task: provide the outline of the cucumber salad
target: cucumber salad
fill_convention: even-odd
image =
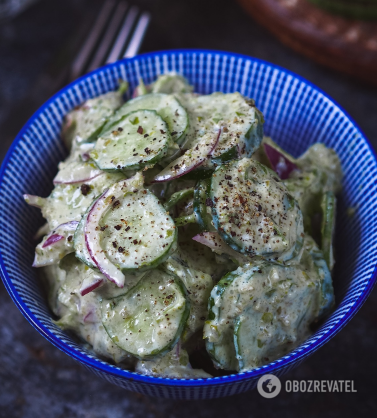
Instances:
[[[268,363],[286,354],[308,338],[314,326],[331,311],[335,303],[331,273],[334,265],[333,242],[337,195],[341,188],[342,172],[339,159],[335,151],[318,142],[297,158],[287,153],[270,138],[263,136],[264,119],[253,100],[238,93],[197,95],[184,77],[174,73],[161,75],[153,84],[145,85],[141,80],[130,101],[123,101],[127,83],[122,81],[118,90],[86,101],[66,115],[61,136],[70,152],[66,160],[60,163],[51,194],[46,198],[24,194],[27,203],[40,209],[47,222],[37,233],[34,266],[40,268],[48,290],[48,300],[58,326],[72,333],[102,358],[109,359],[120,367],[147,375],[190,379],[250,370]]]

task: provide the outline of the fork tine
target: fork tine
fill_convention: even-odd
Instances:
[[[76,57],[71,66],[70,73],[69,77],[71,81],[83,74],[86,65],[102,33],[108,20],[115,5],[115,0],[106,0],[99,12],[97,17],[91,30],[82,47]]]
[[[111,51],[108,57],[106,62],[109,63],[115,62],[116,60],[120,58],[128,38],[134,25],[134,23],[139,12],[138,8],[136,6],[132,6],[124,20],[123,24],[117,38]]]
[[[150,13],[144,12],[141,16],[139,20],[136,28],[132,38],[127,49],[126,49],[125,53],[123,57],[125,58],[129,58],[133,57],[137,54],[141,44],[146,32],[150,19]]]
[[[112,44],[122,20],[128,7],[126,2],[120,1],[117,6],[106,29],[106,31],[96,52],[93,58],[88,67],[87,72],[89,72],[97,68],[102,65],[105,61],[107,54]]]

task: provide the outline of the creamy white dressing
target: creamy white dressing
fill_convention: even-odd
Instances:
[[[205,337],[208,351],[216,367],[231,370],[248,370],[277,358],[293,348],[307,337],[311,323],[329,312],[334,302],[331,276],[322,253],[308,234],[303,241],[303,218],[306,235],[313,214],[312,202],[325,192],[339,192],[342,173],[336,152],[316,143],[300,158],[292,158],[269,139],[265,140],[283,155],[279,164],[286,164],[285,158],[299,167],[287,180],[279,181],[275,173],[255,161],[271,166],[261,146],[263,117],[252,101],[237,93],[201,96],[193,93],[185,79],[175,74],[166,74],[149,86],[140,85],[136,93],[144,96],[140,102],[150,104],[166,123],[160,131],[163,137],[167,125],[175,145],[170,141],[167,157],[159,161],[161,166],[145,167],[142,175],[133,171],[105,173],[89,158],[110,140],[113,146],[123,130],[106,132],[101,143],[94,142],[104,127],[118,121],[114,111],[120,116],[138,107],[137,100],[122,108],[121,92],[113,92],[88,101],[67,115],[62,136],[72,151],[65,161],[60,163],[53,190],[48,198],[25,195],[25,200],[41,209],[47,223],[39,235],[49,233],[36,248],[36,266],[42,266],[48,285],[48,300],[60,327],[72,331],[98,354],[111,359],[122,367],[153,376],[187,378],[207,378],[210,374],[189,364],[192,347],[201,346]],[[198,166],[214,169],[229,159],[234,161],[213,173],[212,184],[221,170],[226,171],[225,184],[218,184],[205,202],[212,232],[203,233],[195,223],[175,228],[173,219],[194,217],[192,197],[166,211],[162,205],[174,192],[195,186],[196,180],[172,179]],[[99,212],[91,214],[95,222],[87,228],[89,216],[81,222],[81,237],[73,247],[71,227],[64,229],[63,224],[76,225],[98,197],[104,193],[107,200],[94,206]],[[168,294],[163,289],[147,292],[157,278],[164,274],[172,275],[165,284],[175,290]],[[123,288],[108,280],[112,270],[99,272],[105,262],[119,274]],[[97,238],[91,254],[85,235],[89,232]],[[151,180],[168,173],[166,184],[150,184]],[[130,190],[117,186],[128,182],[131,176],[137,180]],[[139,360],[120,347],[119,338],[123,338],[122,345],[143,360]],[[132,328],[146,336],[145,340],[132,336]],[[111,328],[104,318],[107,314],[115,318]],[[232,218],[237,212],[243,221],[236,224]],[[123,154],[119,152],[111,155],[120,162]],[[124,303],[117,312],[115,300]],[[140,135],[152,134],[138,129]],[[233,214],[224,206],[233,206]],[[149,332],[154,325],[157,332]]]
[[[116,173],[112,174],[103,172],[102,174],[84,183],[74,184],[59,184],[55,186],[50,196],[46,198],[45,202],[42,208],[42,214],[47,221],[51,230],[66,222],[75,221],[80,221],[83,214],[92,202],[94,198],[98,197],[104,190],[114,183],[124,178],[124,174]]]
[[[178,376],[183,379],[202,378],[208,378],[212,376],[200,369],[193,369],[189,361],[189,357],[187,351],[181,348],[180,349],[174,348],[171,352],[160,358],[153,360],[140,360],[136,363],[135,370],[138,373],[160,377],[174,378]]]

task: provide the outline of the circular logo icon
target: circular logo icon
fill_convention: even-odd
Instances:
[[[266,374],[259,379],[257,386],[258,391],[260,395],[266,398],[273,398],[277,396],[280,392],[281,390],[281,383],[278,377],[275,376],[271,374]]]

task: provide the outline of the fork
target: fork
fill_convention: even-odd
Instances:
[[[125,0],[105,0],[86,34],[80,36],[85,40],[79,45],[74,54],[72,45],[75,38],[69,40],[63,50],[63,55],[67,55],[67,49],[72,57],[67,65],[61,65],[61,53],[57,55],[55,61],[36,81],[25,98],[15,105],[11,107],[5,119],[0,126],[1,139],[0,144],[0,161],[2,160],[9,145],[21,127],[38,107],[53,94],[68,82],[107,63],[110,63],[122,58],[129,58],[136,55],[140,47],[149,24],[150,16],[149,12],[141,12],[137,6],[128,4]],[[88,27],[84,27],[85,32]]]
[[[103,5],[91,30],[72,64],[69,79],[73,80],[84,73],[91,71],[106,63],[110,63],[122,58],[127,58],[135,56],[139,49],[148,26],[150,19],[150,15],[146,12],[140,13],[137,6],[129,6],[124,0],[106,0]]]

